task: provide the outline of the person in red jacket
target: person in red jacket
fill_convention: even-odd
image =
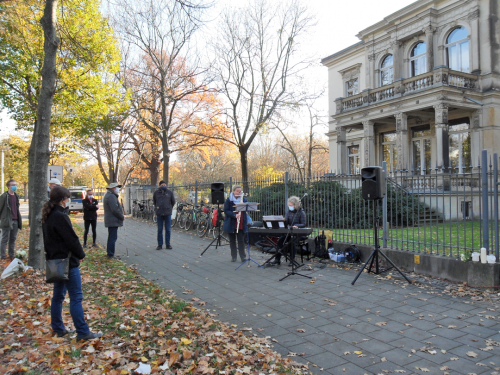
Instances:
[[[87,194],[86,198],[82,200],[84,219],[84,242],[83,247],[85,248],[87,245],[87,238],[89,231],[90,225],[92,228],[93,242],[92,246],[95,247],[96,245],[96,233],[97,215],[97,211],[99,208],[97,199],[93,198],[93,190],[87,190]]]

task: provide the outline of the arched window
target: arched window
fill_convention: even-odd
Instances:
[[[465,72],[470,72],[469,46],[468,33],[467,29],[463,27],[458,27],[453,30],[449,35],[446,42],[447,60],[447,64],[450,69]]]
[[[427,69],[426,54],[426,42],[418,42],[413,48],[410,55],[410,73],[412,77],[425,73],[426,73]]]
[[[381,64],[380,75],[381,86],[383,86],[389,84],[393,82],[393,55],[387,55],[383,60]]]

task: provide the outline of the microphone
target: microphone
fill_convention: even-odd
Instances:
[[[307,195],[308,197],[308,193],[307,194],[306,192],[300,200],[304,199]]]

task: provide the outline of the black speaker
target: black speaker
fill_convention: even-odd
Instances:
[[[224,202],[224,183],[212,183],[211,186],[211,194],[212,204],[223,204]]]
[[[361,169],[362,193],[363,199],[368,200],[374,200],[383,199],[386,194],[386,179],[385,172],[381,167],[376,166],[372,167],[366,167]]]

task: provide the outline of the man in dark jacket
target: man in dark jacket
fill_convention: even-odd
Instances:
[[[159,185],[159,189],[154,192],[153,197],[153,202],[157,216],[158,234],[158,245],[156,250],[161,250],[163,243],[163,227],[165,227],[165,239],[166,249],[173,249],[170,243],[171,233],[171,218],[173,206],[175,205],[175,198],[173,192],[167,189],[166,182],[162,180]]]
[[[87,247],[87,238],[89,231],[90,226],[92,227],[93,243],[92,247],[96,247],[96,231],[97,215],[97,211],[99,208],[97,200],[93,198],[93,190],[87,190],[87,194],[86,198],[82,200],[84,220],[84,228],[85,226],[84,235],[84,242],[83,247]]]
[[[115,255],[115,244],[117,239],[118,227],[123,226],[124,217],[123,210],[118,200],[118,198],[120,191],[121,185],[112,182],[107,188],[107,192],[103,198],[104,214],[104,223],[108,230],[107,253],[108,258],[113,258]]]
[[[15,192],[17,189],[17,182],[12,179],[7,182],[8,191],[0,195],[0,229],[2,229],[2,235],[0,244],[1,254],[1,259],[7,259],[7,243],[8,245],[8,252],[10,260],[13,260],[15,256],[14,251],[18,230],[22,228],[22,220],[19,207],[20,207],[19,196]]]

